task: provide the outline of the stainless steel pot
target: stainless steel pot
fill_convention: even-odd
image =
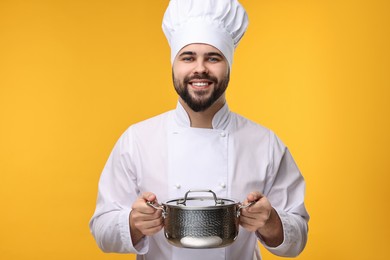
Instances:
[[[183,198],[167,201],[161,205],[151,202],[147,202],[148,205],[158,210],[162,210],[162,215],[164,219],[164,233],[169,243],[177,247],[192,248],[215,248],[228,246],[234,242],[238,235],[239,227],[239,218],[241,209],[251,206],[254,202],[244,205],[234,200],[217,198],[216,194],[210,190],[189,190]],[[201,196],[189,197],[189,193],[211,193],[213,196]]]

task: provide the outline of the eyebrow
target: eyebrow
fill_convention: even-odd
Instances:
[[[179,54],[179,56],[192,55],[196,55],[196,53],[194,52],[188,51],[184,51],[186,52],[181,52],[183,53]]]
[[[179,54],[179,57],[183,56],[188,55],[196,56],[197,55],[196,52],[188,51],[184,51],[186,52],[181,52],[183,53]],[[208,52],[204,54],[206,55],[204,56],[217,56],[221,58],[223,58],[223,57],[220,53],[216,52]]]
[[[206,56],[217,56],[221,58],[225,58],[219,53],[215,52],[210,52],[206,53]]]

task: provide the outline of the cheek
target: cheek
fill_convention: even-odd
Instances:
[[[229,67],[221,64],[221,66],[216,67],[214,71],[215,75],[217,75],[222,78],[227,76],[228,74],[229,76]]]
[[[173,70],[173,74],[176,79],[180,79],[184,78],[187,74],[186,70],[181,67],[180,68],[176,67],[173,67],[172,72]]]

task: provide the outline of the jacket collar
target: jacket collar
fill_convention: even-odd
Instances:
[[[214,115],[212,122],[213,129],[224,130],[226,130],[227,126],[229,125],[231,114],[228,106],[226,102],[223,107]],[[177,102],[177,105],[175,110],[174,111],[174,115],[176,123],[181,127],[190,127],[190,119],[187,113],[183,107],[180,103],[181,102]]]

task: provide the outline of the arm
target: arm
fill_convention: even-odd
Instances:
[[[247,197],[247,201],[259,200],[253,206],[242,211],[243,218],[240,218],[241,225],[250,231],[254,231],[263,245],[271,252],[276,255],[282,256],[293,257],[299,255],[305,247],[307,240],[308,224],[309,217],[304,204],[305,182],[289,151],[276,136],[271,135],[270,150],[270,164],[268,168],[265,186],[262,194],[258,192],[250,193]]]
[[[90,229],[98,245],[103,252],[132,253],[143,254],[147,252],[148,248],[148,239],[142,239],[143,235],[138,237],[136,228],[133,236],[133,228],[130,222],[131,216],[136,215],[132,213],[132,205],[137,201],[139,194],[137,183],[136,167],[133,162],[136,155],[133,150],[134,146],[130,129],[123,134],[116,144],[111,153],[100,177],[98,191],[98,195],[95,212],[90,222]],[[132,237],[137,243],[133,243]]]
[[[266,240],[263,239],[262,235],[258,236],[260,240],[268,250],[274,254],[281,256],[295,257],[301,253],[305,247],[307,240],[308,226],[309,216],[306,210],[304,202],[305,192],[305,182],[299,170],[288,149],[284,146],[280,140],[276,138],[276,143],[274,151],[273,163],[270,169],[270,177],[265,188],[264,193],[272,206],[276,211],[282,223],[284,238],[283,243],[276,247],[267,245]]]

